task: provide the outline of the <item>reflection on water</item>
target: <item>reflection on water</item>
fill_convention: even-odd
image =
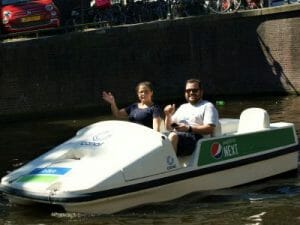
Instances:
[[[70,224],[74,225],[85,224],[116,224],[207,224],[222,225],[226,224],[237,225],[289,224],[289,225],[300,224],[300,171],[286,176],[230,189],[193,194],[175,201],[144,206],[133,210],[129,210],[113,215],[85,215],[69,213],[52,212],[44,208],[38,209],[10,206],[0,192],[0,224],[11,225],[39,225]],[[69,138],[74,135],[77,130],[89,124],[99,121],[112,119],[110,115],[95,117],[74,117],[66,119],[53,119],[5,124],[1,125],[0,160],[0,176],[2,176]],[[262,107],[268,111],[272,122],[285,121],[295,123],[298,136],[300,136],[300,97],[289,96],[285,97],[276,96],[247,99],[222,99],[226,104],[218,107],[220,117],[237,118],[243,109],[250,107]]]

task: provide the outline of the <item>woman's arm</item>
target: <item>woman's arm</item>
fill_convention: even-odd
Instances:
[[[110,104],[112,113],[116,118],[126,118],[128,117],[127,113],[123,107],[123,109],[119,109],[115,101],[115,99],[111,92],[107,92],[103,91],[102,94],[102,96],[103,100],[104,100]]]
[[[159,133],[160,129],[161,123],[161,118],[159,117],[154,117],[153,120],[153,130],[158,131]]]

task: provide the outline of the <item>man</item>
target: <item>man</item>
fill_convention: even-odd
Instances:
[[[203,90],[201,81],[196,79],[190,79],[186,81],[185,92],[185,96],[187,103],[183,104],[175,111],[175,105],[168,105],[164,108],[165,118],[165,124],[167,129],[171,131],[169,138],[178,156],[182,156],[191,154],[194,150],[197,142],[203,135],[210,135],[213,133],[214,129],[218,123],[218,113],[216,109],[213,104],[207,101],[202,99],[203,95]]]

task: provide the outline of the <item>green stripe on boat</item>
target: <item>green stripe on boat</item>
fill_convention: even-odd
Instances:
[[[22,177],[16,182],[19,182],[24,183],[31,182],[46,183],[50,183],[56,180],[57,178],[58,180],[58,176],[53,176],[37,175],[27,175]]]
[[[246,134],[237,136],[223,137],[219,139],[210,140],[206,140],[201,143],[200,152],[198,160],[198,166],[201,166],[222,161],[239,157],[251,154],[257,153],[282,147],[296,143],[295,141],[294,132],[292,127],[284,128],[264,131]]]

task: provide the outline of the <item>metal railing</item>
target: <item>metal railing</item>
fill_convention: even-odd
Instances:
[[[15,39],[26,38],[37,38],[45,36],[51,36],[77,31],[83,31],[90,28],[102,28],[111,26],[109,22],[107,21],[100,21],[102,22],[98,22],[79,24],[62,26],[58,28],[41,29],[37,30],[18,32],[16,33],[0,34],[0,41],[6,41]]]
[[[172,19],[180,17],[184,17],[200,15],[212,13],[221,13],[221,14],[234,12],[238,9],[246,9],[245,0],[154,0],[127,0],[127,4],[123,4],[120,0],[113,0],[112,8],[102,9],[89,8],[85,10],[81,8],[77,9],[77,14],[68,16],[68,18],[64,18],[66,24],[58,28],[45,29],[7,34],[0,34],[0,41],[4,41],[17,38],[37,38],[43,36],[48,36],[61,34],[76,31],[83,31],[90,28],[99,28],[108,27],[121,24],[132,24],[164,19]],[[86,19],[84,19],[86,15],[80,15],[85,12],[90,13],[91,9],[93,14]],[[253,0],[260,4],[259,8],[263,6],[263,0]],[[226,5],[230,4],[234,7],[221,8],[222,4]]]

